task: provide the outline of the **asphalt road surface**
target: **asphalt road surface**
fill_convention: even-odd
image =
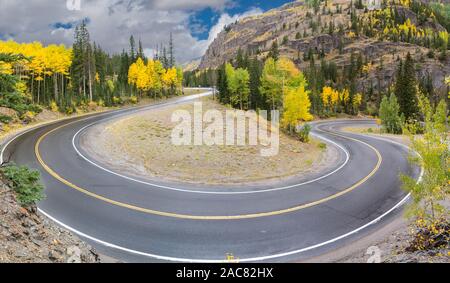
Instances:
[[[153,183],[112,171],[91,159],[79,146],[79,139],[90,126],[120,117],[169,105],[191,102],[200,96],[196,95],[174,99],[155,105],[91,115],[57,122],[28,131],[5,143],[2,152],[3,161],[26,165],[39,170],[46,188],[47,199],[39,204],[40,211],[60,225],[74,232],[104,254],[125,262],[214,262],[227,261],[227,256],[231,255],[240,262],[289,262],[310,258],[343,246],[374,231],[400,213],[408,196],[401,190],[398,175],[402,172],[419,178],[420,170],[409,166],[407,161],[408,149],[401,145],[378,138],[341,132],[341,127],[375,123],[371,121],[339,121],[318,123],[314,124],[313,134],[339,151],[338,162],[329,170],[305,179],[292,180],[263,186],[197,186],[190,184],[159,182]],[[206,90],[201,96],[212,94]]]

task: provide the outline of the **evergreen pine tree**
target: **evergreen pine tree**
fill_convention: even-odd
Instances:
[[[131,64],[130,61],[130,59],[128,54],[124,49],[120,57],[120,67],[118,77],[118,81],[122,90],[126,90],[125,89],[128,84],[128,71]]]
[[[132,62],[135,62],[137,58],[136,57],[136,47],[135,40],[133,35],[131,35],[130,40],[130,58]]]
[[[279,58],[279,54],[280,56],[279,49],[279,48],[277,40],[276,39],[273,43],[268,56],[269,58],[273,58],[276,62]]]
[[[236,60],[236,64],[235,64],[237,68],[245,68],[247,67],[244,61],[244,56],[243,52],[241,48],[239,48],[237,53]]]
[[[227,77],[225,69],[226,64],[224,64],[219,68],[218,73],[218,85],[219,97],[219,101],[222,103],[227,104],[229,103],[228,82]]]
[[[395,95],[397,96],[400,107],[400,111],[404,116],[406,120],[410,119],[415,117],[418,111],[417,89],[417,85],[415,71],[414,63],[412,58],[409,52],[404,63],[401,60],[397,72],[397,76],[395,86]]]
[[[168,64],[170,68],[174,67],[176,65],[174,53],[174,50],[173,35],[171,31],[170,35],[169,46],[169,60]]]
[[[145,63],[146,60],[143,48],[142,42],[143,41],[139,40],[139,45],[138,50],[137,57],[142,59]]]
[[[85,19],[75,28],[75,41],[73,45],[73,61],[72,65],[71,74],[73,81],[73,85],[76,89],[76,93],[77,91],[80,96],[81,94],[84,99],[88,98],[92,101],[93,95],[92,84],[95,73],[95,68],[94,57],[92,53],[92,46],[91,46],[89,33],[87,29],[87,23]]]
[[[261,94],[259,89],[261,84],[262,66],[262,65],[256,57],[251,60],[249,64],[250,84],[250,96],[249,107],[252,109],[265,109],[266,105],[265,106],[265,101],[262,99]]]
[[[163,47],[163,51],[162,58],[161,57],[162,63],[164,68],[167,69],[169,68],[169,60],[167,56],[167,51],[166,47]]]

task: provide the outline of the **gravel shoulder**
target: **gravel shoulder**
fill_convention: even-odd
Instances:
[[[450,252],[449,248],[436,251],[430,251],[406,252],[405,250],[408,246],[412,238],[410,232],[410,223],[401,214],[382,227],[369,235],[345,246],[323,255],[306,260],[305,263],[368,263],[373,262],[375,250],[379,252],[379,259],[381,263],[450,263]]]

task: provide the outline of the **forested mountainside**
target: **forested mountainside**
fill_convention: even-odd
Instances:
[[[310,87],[320,92],[325,84],[330,84],[342,88],[346,81],[355,79],[358,90],[364,93],[371,99],[379,103],[381,96],[371,97],[374,93],[380,94],[393,84],[399,60],[404,60],[409,52],[414,61],[417,77],[423,87],[428,89],[437,100],[447,94],[444,79],[450,72],[450,61],[447,55],[448,43],[448,32],[450,25],[450,5],[447,0],[442,2],[401,0],[399,1],[363,0],[325,0],[303,0],[290,3],[278,8],[256,16],[247,17],[228,26],[221,32],[210,46],[201,61],[200,70],[216,69],[226,62],[231,62],[235,65],[239,58],[257,58],[263,62],[275,52],[277,56],[290,58],[306,75],[310,74],[308,79]]]

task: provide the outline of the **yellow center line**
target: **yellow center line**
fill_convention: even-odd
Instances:
[[[370,174],[352,186],[340,192],[322,199],[309,203],[286,209],[260,213],[226,216],[205,216],[189,215],[166,212],[149,209],[121,202],[113,200],[103,196],[94,193],[86,189],[80,187],[66,180],[60,176],[43,161],[39,150],[41,142],[50,134],[64,127],[66,127],[79,121],[75,121],[56,128],[47,132],[39,138],[35,145],[35,154],[39,163],[52,177],[69,187],[98,200],[117,206],[144,213],[160,216],[174,218],[192,220],[237,220],[259,218],[271,216],[276,216],[294,212],[322,204],[340,197],[351,192],[369,180],[379,169],[383,160],[379,151],[372,146],[362,141],[341,135],[327,132],[329,134],[337,136],[364,144],[373,150],[378,157],[378,161],[375,167]]]

